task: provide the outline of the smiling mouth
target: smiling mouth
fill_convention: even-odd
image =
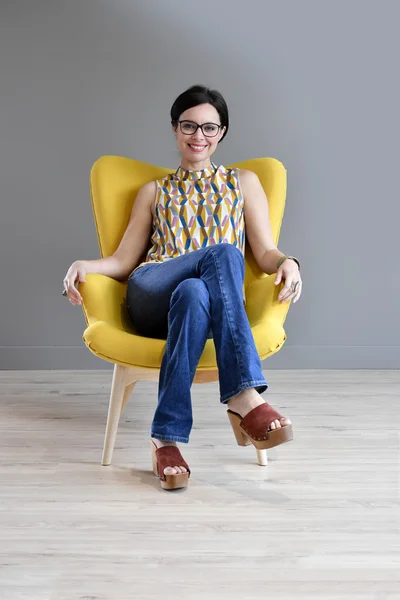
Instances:
[[[199,152],[205,149],[208,146],[202,145],[194,145],[188,144],[189,148],[190,148],[194,151]]]

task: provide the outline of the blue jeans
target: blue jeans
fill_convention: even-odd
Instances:
[[[167,340],[160,370],[158,398],[158,404],[151,427],[151,437],[161,440],[188,443],[193,422],[190,390],[199,360],[207,340],[213,338],[215,346],[219,377],[220,402],[224,404],[231,398],[247,388],[254,388],[261,394],[269,387],[262,373],[261,364],[243,302],[244,258],[240,250],[228,243],[220,243],[164,261],[142,266],[129,277],[127,293],[127,307],[139,335]]]

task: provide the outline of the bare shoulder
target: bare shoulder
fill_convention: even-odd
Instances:
[[[155,194],[156,190],[156,180],[152,180],[142,185],[138,193],[140,192],[142,196],[150,197]]]
[[[156,196],[157,187],[155,179],[151,181],[147,182],[140,187],[137,194],[135,202],[149,207],[153,216],[154,216],[154,204]]]
[[[250,193],[256,189],[260,186],[260,182],[257,174],[249,169],[238,169],[240,184],[242,188],[243,194],[245,196]]]
[[[258,180],[258,177],[256,173],[248,169],[246,169],[238,168],[239,176],[242,178],[257,178]]]

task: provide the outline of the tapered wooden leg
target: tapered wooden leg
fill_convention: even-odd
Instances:
[[[134,388],[137,382],[138,381],[135,381],[130,384],[126,386],[123,396],[123,400],[121,410],[121,414],[122,414]]]
[[[256,449],[257,453],[257,460],[259,465],[262,466],[266,466],[268,465],[267,450],[265,449]]]
[[[116,437],[121,411],[125,388],[125,377],[129,368],[121,365],[115,364],[114,368],[111,392],[110,397],[104,444],[102,460],[102,465],[110,465],[115,444]]]

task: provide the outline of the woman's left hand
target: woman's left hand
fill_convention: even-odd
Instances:
[[[295,303],[300,297],[302,289],[302,281],[297,263],[291,259],[286,259],[278,269],[276,274],[275,285],[279,285],[283,280],[285,284],[278,296],[278,300],[282,303],[291,300]]]

